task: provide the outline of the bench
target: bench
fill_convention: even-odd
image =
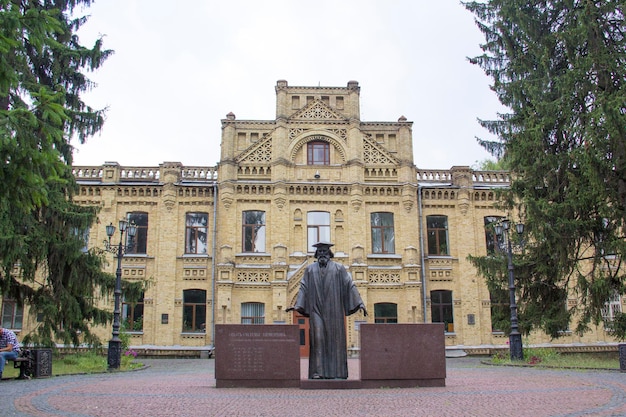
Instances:
[[[32,362],[30,352],[26,350],[27,351],[21,351],[19,356],[14,359],[9,359],[13,361],[14,368],[20,368],[18,379],[30,379],[32,375]]]

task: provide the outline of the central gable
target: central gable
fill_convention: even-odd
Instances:
[[[324,120],[343,121],[347,121],[347,119],[332,109],[320,100],[315,100],[304,108],[293,115],[289,120]]]

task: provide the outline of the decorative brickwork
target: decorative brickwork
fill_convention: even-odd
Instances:
[[[135,282],[145,281],[143,332],[137,343],[161,346],[201,346],[213,343],[210,326],[206,326],[207,333],[184,333],[183,322],[192,314],[197,323],[240,324],[243,303],[255,303],[264,314],[257,320],[293,324],[296,316],[284,310],[294,303],[306,266],[315,261],[310,246],[319,236],[334,243],[335,260],[345,265],[355,281],[371,315],[366,318],[357,313],[347,319],[348,345],[358,346],[358,322],[375,322],[375,304],[395,305],[398,323],[431,322],[432,314],[431,291],[446,291],[452,312],[445,340],[446,345],[503,346],[507,337],[492,332],[488,287],[468,260],[469,255],[486,255],[485,217],[511,215],[496,209],[497,190],[510,184],[510,174],[500,171],[479,171],[457,166],[447,169],[419,169],[413,165],[413,124],[403,117],[391,122],[369,122],[360,120],[360,86],[353,80],[343,87],[291,87],[283,79],[276,85],[276,118],[272,120],[239,120],[230,112],[222,122],[220,160],[218,166],[187,166],[175,161],[149,167],[124,167],[113,161],[94,167],[77,166],[72,169],[79,186],[75,201],[100,208],[98,221],[89,232],[89,247],[98,249],[106,238],[105,226],[137,211],[148,216],[143,236],[145,253],[125,256],[122,263],[122,278]],[[602,328],[583,337],[564,332],[562,343],[612,342]],[[427,220],[430,215],[446,219],[437,238],[446,240],[443,252],[439,242],[430,247]],[[384,226],[389,252],[380,253],[381,225],[373,225],[373,213],[384,213],[390,224]],[[316,159],[308,159],[310,141],[328,143],[320,148],[329,155]],[[242,224],[244,211],[261,213],[257,227]],[[24,333],[30,332],[38,324],[24,311]],[[110,338],[111,330],[100,327],[93,329],[103,341]],[[187,213],[200,213],[205,222],[187,223]],[[551,340],[541,334],[532,334],[531,343],[547,343]],[[105,267],[108,273],[115,274],[116,261],[109,258]],[[567,305],[574,308],[579,301],[572,295]],[[102,305],[112,309],[111,298],[101,300]],[[183,302],[183,292],[194,295]],[[444,254],[431,257],[429,250]]]

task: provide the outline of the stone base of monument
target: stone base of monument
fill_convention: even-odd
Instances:
[[[297,325],[225,325],[216,325],[215,344],[217,355],[215,365],[216,388],[277,388],[300,387],[299,329]]]
[[[446,370],[444,325],[440,322],[430,324],[360,324],[361,341],[360,360],[360,378],[363,388],[394,387],[402,388],[409,387],[445,387]]]
[[[300,389],[307,389],[311,390],[318,389],[328,389],[332,390],[341,389],[361,389],[362,385],[360,380],[352,380],[348,379],[344,380],[340,379],[302,379],[300,385]]]
[[[299,330],[297,325],[216,325],[215,347],[219,353],[215,359],[216,388],[279,388],[298,387],[302,389],[338,389],[440,387],[445,386],[446,371],[445,356],[445,338],[443,324],[360,324],[361,343],[360,360],[349,359],[349,378],[345,380],[337,379],[307,379],[306,361],[301,361],[299,355]]]

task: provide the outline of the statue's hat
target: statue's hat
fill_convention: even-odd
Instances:
[[[329,242],[328,242],[321,241],[317,243],[312,246],[317,248],[321,247],[331,247],[335,245]]]

